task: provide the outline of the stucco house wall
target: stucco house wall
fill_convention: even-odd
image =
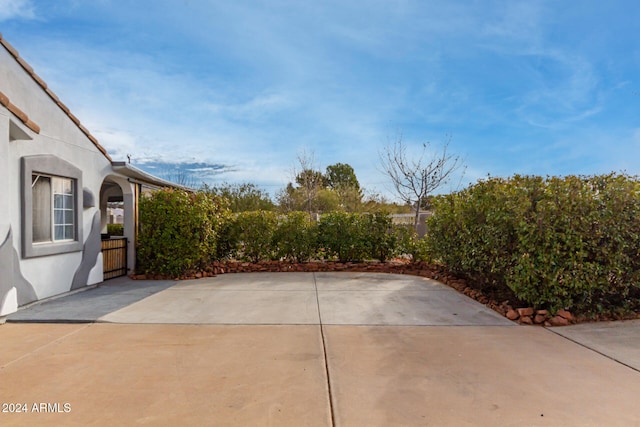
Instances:
[[[119,197],[125,207],[125,234],[129,243],[129,270],[134,268],[137,197],[143,184],[162,186],[169,183],[148,175],[122,162],[113,163],[107,152],[6,40],[0,35],[0,312],[0,316],[4,316],[31,302],[97,283],[103,280],[101,245],[101,233],[106,232],[106,197]],[[42,243],[34,242],[34,195],[32,187],[41,175],[45,181],[61,178],[70,179],[75,188],[74,222],[75,232],[73,238]],[[55,209],[51,207],[51,218],[55,217]],[[52,200],[56,197],[50,189]]]
[[[0,152],[0,182],[2,186],[0,208],[0,315],[5,315],[32,301],[69,291],[83,263],[90,273],[82,278],[82,287],[102,281],[102,272],[97,253],[94,259],[87,259],[85,246],[100,247],[100,211],[96,203],[85,203],[84,194],[91,202],[91,196],[97,197],[104,179],[111,171],[111,160],[89,137],[87,133],[51,95],[24,61],[19,60],[16,53],[6,41],[1,40],[0,57]],[[25,196],[30,200],[31,182],[31,171],[67,178],[74,166],[79,172],[76,181],[76,222],[75,242],[36,244],[31,245],[26,239],[31,232],[31,224],[26,221],[29,211],[25,211]]]

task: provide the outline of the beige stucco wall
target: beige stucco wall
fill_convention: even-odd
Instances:
[[[69,291],[75,275],[82,261],[83,251],[24,259],[22,255],[22,221],[21,196],[22,192],[21,175],[21,157],[46,154],[55,156],[82,170],[82,186],[92,192],[96,201],[95,206],[82,208],[79,214],[79,223],[82,227],[83,245],[89,239],[96,239],[91,233],[93,221],[100,208],[99,203],[100,188],[105,177],[112,172],[111,163],[69,117],[6,50],[0,45],[0,91],[8,97],[10,101],[28,115],[40,128],[39,135],[29,129],[5,107],[0,106],[0,186],[0,243],[11,229],[12,243],[19,258],[19,274],[30,283],[39,299]],[[96,262],[91,269],[86,285],[102,280],[102,267],[100,262]],[[10,141],[9,134],[10,121],[32,139]],[[4,295],[0,295],[0,315],[4,315],[15,303],[5,290]],[[18,282],[16,272],[1,271],[3,279]],[[5,259],[4,270],[10,270]]]

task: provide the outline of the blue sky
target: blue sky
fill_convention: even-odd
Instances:
[[[362,185],[369,191],[389,194],[379,164],[379,150],[402,133],[405,144],[419,148],[428,140],[437,146],[451,137],[449,150],[463,157],[467,166],[464,182],[473,182],[484,176],[589,174],[622,171],[640,175],[640,3],[636,1],[586,1],[325,0],[319,1],[285,0],[128,0],[0,0],[0,31],[117,161],[131,154],[133,162],[144,168],[174,162],[201,167],[200,177],[211,182],[254,182],[273,194],[290,180],[299,152],[313,153],[319,169],[338,162],[352,164]],[[212,164],[215,175],[203,171]]]

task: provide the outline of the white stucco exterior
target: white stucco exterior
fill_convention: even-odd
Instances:
[[[128,239],[128,270],[133,269],[135,264],[135,247],[137,197],[144,182],[159,187],[166,183],[122,163],[113,163],[106,152],[57,97],[0,35],[0,312],[1,317],[28,303],[103,281],[101,245],[101,233],[106,233],[106,205],[110,197],[123,202],[125,235]],[[57,241],[38,243],[32,238],[33,210],[32,178],[38,174],[71,179],[75,186],[75,240],[61,243]]]

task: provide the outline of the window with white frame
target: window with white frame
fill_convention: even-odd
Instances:
[[[65,241],[73,241],[75,237],[75,204],[74,179],[46,175],[35,173],[32,176],[32,222],[33,232],[32,239],[33,243],[39,243]]]
[[[24,258],[35,257],[81,251],[83,247],[82,238],[83,234],[81,224],[83,200],[82,171],[68,162],[53,155],[34,155],[21,158],[22,182],[22,253]]]

